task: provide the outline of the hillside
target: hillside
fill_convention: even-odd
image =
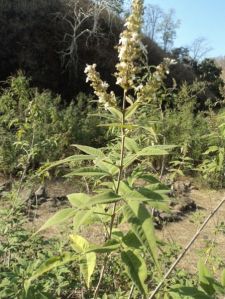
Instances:
[[[123,21],[111,4],[122,5],[124,0],[13,0],[0,2],[0,59],[0,93],[0,299],[7,299],[223,299],[225,294],[225,264],[224,260],[225,226],[224,220],[225,210],[225,85],[221,77],[222,69],[216,65],[214,59],[207,58],[200,60],[192,59],[187,48],[167,48],[168,54],[143,34],[144,0],[132,0],[131,11]]]
[[[62,95],[63,99],[71,99],[76,94],[81,91],[87,91],[91,90],[85,82],[84,69],[86,64],[96,63],[104,79],[113,85],[114,79],[111,75],[116,71],[114,67],[117,60],[117,51],[115,48],[123,25],[123,21],[114,15],[109,16],[105,10],[100,11],[96,21],[97,30],[92,34],[86,33],[77,38],[76,45],[72,45],[72,37],[68,36],[75,34],[73,38],[77,37],[83,30],[93,30],[93,16],[90,10],[90,5],[88,1],[81,1],[81,6],[74,7],[73,1],[67,0],[50,0],[42,1],[14,0],[6,2],[4,1],[0,3],[0,38],[1,42],[0,57],[0,81],[6,80],[7,77],[15,74],[19,69],[25,72],[26,76],[32,78],[33,85],[42,88],[49,89],[54,92]],[[158,65],[167,54],[162,51],[157,45],[148,38],[145,38],[145,44],[147,45],[150,65]],[[178,84],[185,80],[189,82],[193,82],[194,76],[193,71],[189,68],[179,64],[172,71],[172,76],[177,80]],[[81,11],[91,15],[81,25],[74,34],[73,30],[78,24],[81,16],[73,14],[74,8],[77,12]],[[72,46],[77,47],[77,49],[71,49]]]

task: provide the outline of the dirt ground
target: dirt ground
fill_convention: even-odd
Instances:
[[[183,248],[184,248],[191,239],[203,221],[214,209],[225,196],[225,190],[218,191],[206,189],[191,190],[191,198],[196,202],[197,210],[188,214],[186,214],[182,221],[165,224],[162,230],[157,230],[156,233],[157,237],[168,242],[175,242]],[[225,203],[209,222],[180,263],[179,267],[192,273],[196,273],[197,261],[201,255],[207,259],[207,252],[209,253],[210,249],[209,248],[213,241],[217,246],[213,253],[215,256],[215,262],[220,262],[225,264],[225,230],[222,232],[216,233],[216,228],[221,222],[225,222]],[[68,194],[70,193],[77,192],[81,183],[78,181],[74,183],[75,184],[58,182],[50,183],[47,187],[48,192],[51,196]],[[37,229],[54,213],[56,209],[49,209],[44,203],[38,210],[32,226]],[[91,232],[86,232],[85,235],[96,241],[101,239],[102,233],[96,225]],[[59,229],[55,228],[51,233],[56,233]]]
[[[163,226],[162,230],[157,230],[156,234],[159,239],[169,242],[175,242],[184,248],[191,239],[203,221],[214,209],[225,196],[225,190],[218,191],[206,189],[191,190],[191,198],[197,203],[197,211],[185,215],[181,221],[177,222],[169,223]],[[178,267],[192,273],[196,272],[197,261],[200,255],[207,259],[211,246],[205,247],[213,243],[216,244],[216,248],[213,253],[215,260],[210,262],[220,263],[225,263],[225,227],[222,232],[216,233],[216,228],[222,221],[225,225],[225,203],[210,221],[179,264]],[[32,220],[29,225],[33,231],[37,231],[46,220],[50,218],[55,212],[68,205],[67,201],[54,206],[49,205],[49,202],[44,203],[38,207],[38,209],[31,212],[33,215]],[[60,196],[76,192],[84,192],[83,188],[84,184],[78,180],[72,183],[70,182],[56,181],[48,183],[47,187],[46,187],[49,197]],[[102,232],[97,225],[95,228],[91,227],[91,232],[86,232],[85,235],[96,241],[102,239]],[[44,235],[49,236],[54,235],[63,231],[63,228],[60,224],[60,227],[56,227],[44,233]],[[1,183],[4,180],[0,177]]]
[[[161,239],[165,240],[168,242],[175,242],[183,248],[187,245],[201,224],[205,219],[214,209],[225,196],[225,190],[218,191],[203,189],[205,190],[192,190],[191,196],[195,201],[197,205],[197,209],[196,211],[186,215],[182,221],[166,224],[161,231],[157,231],[157,236]],[[207,255],[210,250],[208,245],[212,244],[213,241],[217,246],[214,252],[215,258],[214,262],[221,262],[225,263],[225,231],[216,233],[216,228],[221,222],[225,223],[225,204],[220,209],[209,222],[205,228],[191,247],[185,256],[181,261],[178,266],[192,273],[196,272],[197,261],[201,255],[206,259],[209,257]]]

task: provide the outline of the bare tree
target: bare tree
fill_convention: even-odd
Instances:
[[[211,51],[212,49],[213,48],[209,46],[207,39],[203,37],[199,37],[194,40],[189,48],[189,52],[192,59],[196,61],[199,61],[205,57],[207,53]]]
[[[103,6],[110,11],[115,13],[119,14],[123,11],[124,1],[125,0],[95,0],[96,4],[101,4],[99,5]]]
[[[172,8],[168,12],[164,12],[158,5],[152,5],[150,4],[146,6],[145,13],[145,18],[144,33],[148,36],[154,41],[161,45],[162,47],[165,51],[169,51],[173,45],[174,40],[176,36],[176,31],[179,26],[180,26],[180,21],[175,18],[175,12]]]
[[[144,33],[154,41],[157,41],[157,35],[159,32],[160,27],[163,19],[163,15],[164,15],[162,10],[158,5],[148,4],[145,9],[145,13],[144,17],[145,21],[144,28]]]
[[[100,21],[103,15],[103,14],[111,28],[112,20],[114,16],[113,12],[121,1],[119,0],[115,0],[111,1],[107,0],[97,0],[93,1],[75,0],[67,0],[67,4],[68,8],[66,13],[63,16],[60,12],[56,17],[62,21],[67,25],[67,31],[64,35],[62,43],[63,45],[63,50],[59,51],[62,59],[62,63],[65,69],[71,68],[75,74],[77,72],[78,56],[78,49],[79,41],[82,37],[86,39],[86,43],[88,43],[89,38],[94,36],[97,37],[102,37],[102,34],[100,25]]]
[[[160,25],[159,32],[160,30],[162,49],[163,47],[164,51],[169,51],[173,45],[174,41],[176,37],[176,31],[179,27],[180,25],[180,21],[175,19],[175,11],[172,9],[170,9],[169,12],[165,13],[163,17],[163,19]]]
[[[150,37],[153,41],[156,41],[157,39],[157,34],[159,31],[160,26],[163,19],[163,12],[161,8],[158,5],[148,4],[145,9],[145,15],[144,20],[145,18],[144,30],[145,34]]]

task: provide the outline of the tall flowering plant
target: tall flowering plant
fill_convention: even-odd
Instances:
[[[134,120],[139,108],[153,99],[155,94],[160,87],[166,75],[169,71],[170,60],[166,59],[163,63],[156,67],[153,73],[140,79],[143,74],[145,67],[142,63],[146,50],[142,42],[142,34],[141,30],[143,10],[143,0],[133,0],[131,14],[124,23],[125,30],[121,33],[118,48],[118,61],[115,74],[116,82],[123,91],[122,105],[113,91],[108,92],[109,84],[102,80],[95,64],[87,66],[85,70],[87,80],[91,85],[98,100],[100,111],[102,107],[108,115],[109,122],[108,126],[118,129],[119,133],[118,142],[114,148],[98,149],[86,146],[75,145],[83,154],[70,157],[51,165],[50,167],[73,161],[90,160],[92,165],[76,169],[68,175],[73,176],[96,177],[96,183],[91,195],[84,193],[75,193],[67,196],[71,206],[58,212],[42,226],[40,230],[46,229],[52,226],[72,218],[74,225],[73,232],[70,237],[71,243],[75,253],[71,255],[63,255],[56,264],[49,262],[52,267],[75,259],[80,265],[80,271],[87,288],[93,292],[93,298],[98,298],[100,291],[103,287],[109,261],[115,257],[119,258],[128,278],[132,281],[131,295],[135,289],[145,297],[148,292],[147,282],[148,274],[146,260],[150,259],[159,270],[158,254],[152,216],[149,208],[167,209],[167,199],[164,188],[160,183],[156,189],[155,187],[158,182],[157,177],[130,166],[135,162],[135,166],[144,157],[162,155],[166,155],[171,147],[167,146],[149,146],[144,148],[131,137],[134,130],[138,129],[138,124]],[[101,244],[94,244],[82,236],[79,232],[84,229],[86,225],[94,224],[101,224],[104,235]],[[100,270],[96,285],[92,283],[92,276],[99,264],[97,260],[97,253],[104,256],[101,260]],[[38,275],[37,271],[27,282],[27,287]],[[127,222],[126,231],[120,228],[120,222]],[[142,184],[137,183],[141,178]]]

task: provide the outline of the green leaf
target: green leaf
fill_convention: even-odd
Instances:
[[[140,106],[140,102],[137,102],[136,100],[136,102],[127,108],[125,114],[125,118],[126,120],[132,116],[136,111],[139,107]]]
[[[225,286],[225,268],[222,272],[221,277],[221,283],[224,288]]]
[[[72,246],[74,250],[78,253],[85,253],[89,248],[89,243],[86,239],[79,235],[75,234],[71,234],[70,237],[71,242],[72,240]]]
[[[123,238],[122,241],[124,244],[125,245],[130,248],[140,249],[140,248],[142,245],[138,238],[137,237],[133,232],[129,231]]]
[[[79,208],[80,206],[81,205],[82,205],[90,200],[90,196],[85,193],[75,193],[67,195],[67,197],[72,206]]]
[[[77,211],[77,212],[73,219],[73,227],[75,232],[79,232],[78,231],[81,225],[86,225],[91,223],[93,219],[92,217],[93,215],[93,211],[91,210],[79,210],[81,211]]]
[[[94,271],[96,264],[96,254],[93,252],[92,252],[84,255],[80,260],[80,270],[84,278],[86,284],[88,288],[90,288],[91,278],[92,275]]]
[[[200,285],[205,292],[210,295],[212,295],[216,292],[215,291],[212,284],[208,279],[208,278],[212,278],[212,276],[210,272],[205,265],[202,260],[199,260],[198,265],[198,269],[199,279]]]
[[[41,231],[46,229],[64,222],[69,219],[73,217],[75,215],[76,211],[74,208],[67,208],[60,211],[59,211],[46,221],[41,227],[35,234],[36,234]]]
[[[131,200],[133,201],[128,201],[127,205],[123,207],[123,212],[124,216],[131,225],[131,227],[133,231],[139,240],[151,255],[156,265],[159,266],[157,256],[157,248],[154,227],[154,225],[150,214],[143,204],[136,200]]]
[[[52,168],[62,165],[64,165],[75,162],[80,161],[88,160],[92,160],[96,159],[96,156],[90,155],[73,155],[64,159],[59,160],[59,161],[47,163],[38,170],[37,174],[40,175],[49,170]]]
[[[125,139],[125,144],[126,150],[127,148],[130,152],[134,153],[138,153],[140,149],[138,145],[134,139],[127,137]]]
[[[209,285],[211,285],[211,287],[217,294],[221,294],[225,295],[225,290],[224,286],[223,286],[215,279],[210,277],[206,277],[207,280]]]
[[[138,128],[138,125],[134,125],[131,123],[124,124],[118,123],[111,123],[107,124],[102,124],[97,126],[102,127],[112,127],[131,130]]]
[[[161,194],[165,200],[167,197],[168,196],[164,196],[168,194],[169,191],[170,193],[170,189],[165,185],[160,183],[155,183],[157,184],[151,184],[145,185],[145,189],[147,189],[155,192],[156,193]]]
[[[145,280],[147,279],[147,267],[144,260],[139,253],[139,255],[135,255],[135,251],[127,250],[123,250],[125,251],[121,252],[121,257],[123,262],[125,266],[126,271],[128,275],[133,282],[142,294],[146,294],[147,292],[147,288],[145,284]]]
[[[119,121],[121,121],[123,117],[123,115],[121,111],[113,107],[109,107],[108,109],[115,118]]]
[[[27,292],[28,290],[30,285],[32,281],[36,279],[46,273],[56,268],[65,264],[73,261],[77,259],[78,259],[77,255],[72,254],[68,253],[63,253],[62,255],[50,258],[39,266],[37,270],[34,271],[29,279],[25,281],[25,288]]]
[[[75,147],[89,155],[92,155],[100,158],[104,158],[105,156],[103,152],[99,149],[87,146],[74,144],[73,146],[75,146]]]
[[[90,177],[97,176],[108,176],[109,174],[107,172],[103,171],[102,170],[95,167],[82,167],[84,168],[79,168],[76,170],[66,175],[65,176],[65,177],[82,176]]]
[[[161,149],[158,147],[154,146],[150,146],[145,148],[140,151],[139,150],[138,156],[152,156],[167,155],[168,153],[165,149]]]
[[[104,161],[99,159],[94,161],[95,165],[103,171],[107,173],[108,173],[113,176],[114,175],[119,171],[119,167],[114,165],[112,161],[104,160]]]
[[[104,204],[113,203],[118,201],[121,200],[121,196],[111,191],[108,191],[101,193],[94,196],[90,197],[89,201],[81,205],[80,208],[90,208],[92,206],[99,204]]]
[[[118,201],[121,200],[121,196],[112,191],[106,191],[104,192],[103,192],[93,196],[90,196],[84,193],[77,193],[71,194],[67,196],[70,202],[73,206],[78,208],[81,209],[90,208],[93,206],[100,204],[104,204],[113,203]]]
[[[86,284],[88,288],[90,287],[91,277],[94,271],[96,263],[96,254],[93,252],[85,253],[89,250],[90,246],[89,243],[86,239],[79,235],[74,234],[69,236],[72,242],[72,246],[74,250],[78,253],[83,254],[80,258],[80,270],[84,278]]]
[[[105,253],[109,253],[114,251],[120,248],[120,242],[118,242],[118,240],[113,239],[106,242],[106,243],[101,246],[90,246],[89,250],[88,252]]]
[[[207,155],[208,154],[217,152],[219,150],[218,146],[211,146],[207,149],[209,150],[206,150],[203,154],[203,155]]]
[[[138,190],[131,190],[131,191],[124,194],[123,193],[123,197],[127,202],[134,201],[132,200],[140,201],[149,205],[154,208],[168,211],[168,204],[164,201],[164,197],[163,195],[150,190],[145,188],[138,188]]]
[[[124,169],[128,167],[138,158],[138,154],[129,154],[131,155],[126,155],[126,157],[124,159]]]
[[[136,173],[132,174],[132,177],[135,179],[141,179],[145,180],[145,181],[153,184],[158,183],[160,183],[160,179],[159,181],[156,177],[152,176],[154,175],[144,174],[142,172],[140,173]]]
[[[123,196],[128,193],[132,191],[133,190],[129,185],[127,181],[120,181],[120,185],[119,192],[121,195],[122,196]],[[118,183],[117,180],[116,183]]]
[[[174,290],[170,291],[170,295],[173,295],[173,293],[178,293],[181,297],[182,298],[190,298],[197,299],[212,299],[212,297],[207,295],[203,292],[194,287],[180,287],[176,289],[172,289]],[[174,298],[176,298],[175,296]]]

